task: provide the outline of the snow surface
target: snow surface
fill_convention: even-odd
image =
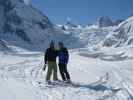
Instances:
[[[76,49],[70,50],[70,61],[68,65],[68,69],[71,75],[71,77],[73,84],[70,85],[60,84],[48,86],[45,82],[46,72],[42,71],[43,61],[43,53],[35,52],[31,52],[22,50],[21,53],[11,53],[5,54],[1,52],[0,55],[0,98],[3,100],[71,100],[69,99],[76,100],[133,100],[133,77],[132,79],[133,71],[133,67],[132,69],[133,61],[133,46],[128,46],[130,47],[110,48],[102,48],[98,51],[92,50],[86,49],[88,48]],[[61,79],[59,72],[58,74],[60,79]],[[38,83],[41,82],[41,84]]]

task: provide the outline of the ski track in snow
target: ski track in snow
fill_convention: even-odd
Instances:
[[[2,63],[0,67],[0,78],[5,81],[12,79],[14,79],[18,81],[23,82],[29,86],[31,86],[33,91],[36,95],[40,97],[40,99],[38,100],[71,100],[69,99],[76,100],[133,100],[133,87],[132,82],[133,84],[133,78],[127,75],[132,75],[132,72],[128,70],[123,69],[119,69],[119,67],[115,64],[110,62],[104,61],[102,61],[98,59],[94,59],[85,57],[78,55],[77,51],[75,52],[71,52],[71,54],[69,66],[69,71],[70,71],[73,82],[74,83],[69,85],[61,84],[62,83],[51,86],[47,86],[45,82],[45,78],[46,72],[42,72],[43,61],[42,53],[38,56],[22,57],[23,58],[22,60],[20,56],[15,57],[21,60],[18,63],[17,60],[10,64],[11,63],[7,64]],[[37,83],[41,81],[41,84]],[[7,60],[8,58],[5,57]]]

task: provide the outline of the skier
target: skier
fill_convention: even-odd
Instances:
[[[58,63],[59,67],[60,73],[63,80],[63,81],[68,82],[72,82],[70,80],[70,76],[67,69],[67,66],[69,58],[69,54],[67,49],[62,42],[60,42],[58,43],[59,47],[58,55],[59,59],[59,65]]]
[[[58,53],[56,49],[55,51],[54,43],[53,40],[50,44],[50,47],[46,50],[44,58],[45,62],[44,69],[44,71],[46,67],[48,64],[48,67],[46,79],[47,82],[50,82],[50,79],[53,72],[53,80],[56,81],[58,80],[57,73],[57,69],[56,58]]]

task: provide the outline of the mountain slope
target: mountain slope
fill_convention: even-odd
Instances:
[[[103,42],[103,46],[116,46],[114,47],[123,46],[132,45],[133,43],[133,17],[131,17],[129,18],[121,23],[121,25],[120,23],[118,27],[114,32],[110,32],[110,33],[105,39]]]
[[[76,41],[78,40],[74,38],[69,34],[65,34],[63,30],[60,30],[55,27],[50,21],[47,16],[44,15],[39,11],[32,6],[30,5],[26,5],[23,0],[1,0],[0,3],[0,19],[2,23],[0,23],[0,36],[3,40],[7,41],[12,45],[20,47],[31,50],[44,50],[48,45],[51,40],[60,41],[64,41],[69,47],[69,43],[70,43],[76,40]]]

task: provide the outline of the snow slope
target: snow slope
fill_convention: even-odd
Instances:
[[[120,23],[118,27],[114,32],[110,32],[108,36],[107,36],[103,42],[103,46],[113,46],[117,47],[122,46],[132,45],[133,43],[133,17],[131,17],[129,18],[121,23]]]
[[[43,55],[42,53],[28,52],[24,51],[23,53],[19,54],[10,53],[9,55],[0,53],[0,60],[1,58],[0,67],[0,98],[4,99],[5,100],[71,100],[69,99],[76,100],[132,100],[133,98],[133,84],[132,86],[133,80],[132,76],[133,70],[132,66],[133,62],[133,48],[131,45],[130,47],[122,48],[107,48],[101,49],[98,54],[96,51],[88,51],[88,49],[80,49],[70,50],[70,61],[68,65],[68,69],[71,75],[71,78],[73,82],[73,84],[69,85],[60,83],[55,85],[48,86],[45,82],[46,72],[42,72],[43,60]],[[93,55],[98,55],[96,56],[91,56]],[[60,77],[59,75],[59,79],[61,79]],[[41,84],[38,83],[41,82]]]

